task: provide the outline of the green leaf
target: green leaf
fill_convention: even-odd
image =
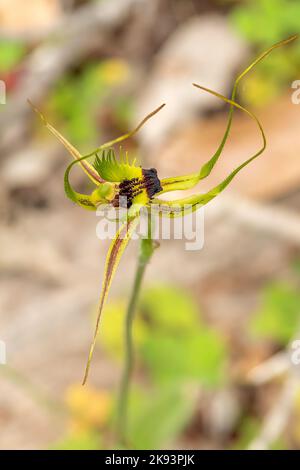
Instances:
[[[1,40],[0,43],[0,73],[6,73],[12,70],[21,60],[25,54],[25,47],[22,43],[13,41]]]
[[[195,390],[187,387],[183,388],[176,388],[172,386],[160,389],[155,393],[151,394],[151,397],[147,396],[139,403],[132,407],[132,414],[129,429],[129,443],[136,449],[160,449],[164,448],[175,440],[182,432],[190,420],[195,408],[196,398]]]
[[[273,43],[300,31],[299,30],[300,4],[298,0],[258,0],[254,2],[248,1],[240,4],[230,12],[230,17],[234,27],[243,37],[251,43],[261,48],[269,47]],[[291,47],[278,53],[261,65],[258,71],[262,77],[258,90],[258,94],[262,95],[265,89],[272,89],[272,94],[268,90],[265,97],[260,104],[264,104],[275,97],[274,93],[276,90],[276,95],[293,80],[299,69],[300,63],[300,42],[296,41]],[[245,85],[241,91],[242,98],[245,102],[255,104],[257,103],[257,98],[251,101],[251,97],[248,96],[248,86],[253,87],[251,81],[251,76],[246,81]]]
[[[300,6],[298,0],[259,0],[255,2],[248,2],[236,8],[231,15],[233,22],[237,28],[247,39],[260,45],[267,46],[282,39],[282,38],[299,30],[299,24],[298,20],[300,13]],[[252,27],[255,23],[255,28]]]
[[[100,447],[101,449],[99,435],[93,431],[87,431],[82,431],[78,433],[69,435],[69,436],[62,440],[58,443],[51,447],[51,450],[98,450]]]
[[[83,68],[80,74],[70,74],[64,77],[57,84],[50,98],[49,105],[51,112],[55,114],[55,118],[60,118],[64,131],[76,145],[80,145],[83,149],[88,150],[87,145],[91,146],[99,140],[100,135],[99,123],[97,117],[98,111],[105,101],[109,99],[111,109],[113,113],[113,120],[117,119],[121,126],[127,127],[129,121],[126,119],[130,114],[130,100],[125,100],[114,93],[115,88],[118,87],[128,79],[129,65],[125,62],[119,59],[111,58],[100,62],[90,63]]]
[[[197,381],[206,386],[215,386],[224,380],[226,360],[226,349],[221,337],[217,333],[203,325],[200,321],[198,307],[193,298],[177,286],[165,285],[154,285],[146,290],[141,299],[141,309],[144,314],[148,332],[140,346],[140,354],[152,377],[157,383],[178,382],[189,380]]]
[[[291,286],[283,284],[272,284],[266,288],[263,294],[263,298],[261,307],[255,315],[251,322],[251,330],[256,336],[266,338],[275,341],[283,345],[287,344],[291,338],[296,332],[299,327],[300,319],[300,311],[299,307],[300,303],[300,294]]]
[[[199,318],[198,307],[190,295],[177,286],[165,285],[153,285],[142,294],[141,305],[142,308],[146,313],[149,312],[149,320],[152,326],[161,330],[159,331],[166,331],[172,334],[172,332],[180,332],[193,331],[194,329],[199,327]]]
[[[158,332],[149,337],[142,349],[142,353],[145,363],[148,367],[151,375],[157,383],[182,382],[189,380],[198,382],[202,385],[208,387],[216,387],[225,379],[226,353],[226,349],[221,337],[215,332],[208,329],[203,329],[185,336],[173,336]]]
[[[80,75],[70,75],[66,76],[58,82],[49,100],[49,106],[51,114],[59,117],[64,133],[68,134],[75,145],[79,145],[83,147],[99,140],[99,131],[95,117],[96,109],[100,106],[103,99],[108,90],[101,77],[99,64],[91,64],[84,68]]]

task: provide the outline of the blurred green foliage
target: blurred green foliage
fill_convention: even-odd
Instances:
[[[252,416],[246,415],[242,421],[239,430],[239,435],[237,439],[232,447],[232,450],[246,450],[253,441],[259,434],[261,428],[261,424],[260,420]],[[269,450],[283,450],[287,449],[287,445],[284,438],[280,438],[273,442]]]
[[[179,335],[173,338],[169,335],[157,334],[146,341],[143,351],[144,360],[154,380],[161,383],[191,380],[195,380],[204,385],[213,387],[219,385],[223,377],[224,355],[224,346],[220,337],[214,332],[207,329],[202,329],[194,334],[184,335]]]
[[[260,46],[266,48],[290,35],[295,34],[299,31],[300,5],[299,0],[258,0],[254,1],[250,0],[243,3],[235,8],[232,14],[232,17],[236,25],[242,34],[250,41]]]
[[[128,441],[130,448],[139,449],[162,449],[171,446],[182,437],[185,430],[192,421],[198,406],[199,391],[205,387],[212,389],[221,389],[227,382],[226,370],[229,353],[225,340],[216,330],[209,327],[202,321],[198,306],[188,292],[176,286],[166,285],[152,285],[142,292],[134,325],[134,337],[136,353],[136,369],[139,380],[134,380],[131,387],[129,408]],[[66,400],[70,415],[70,427],[67,436],[55,446],[60,449],[88,449],[112,447],[118,449],[118,442],[106,444],[106,431],[113,425],[117,393],[115,397],[108,391],[74,385],[69,389]],[[300,319],[300,292],[296,285],[278,281],[263,288],[260,308],[255,312],[250,321],[250,330],[256,337],[271,341],[284,348],[299,329]],[[109,358],[114,361],[123,362],[123,333],[126,304],[125,298],[108,303],[103,316],[102,333],[99,342]],[[232,449],[245,449],[259,432],[261,424],[258,418],[246,413],[238,424],[236,437],[231,445]],[[274,448],[282,449],[289,446],[282,440],[274,443]]]
[[[101,448],[100,442],[100,438],[99,433],[93,430],[85,430],[87,431],[78,432],[66,437],[50,449],[57,450],[97,450]]]
[[[239,430],[239,435],[237,439],[232,447],[232,450],[243,450],[247,448],[252,440],[253,440],[258,433],[260,428],[260,424],[259,421],[251,416],[245,416],[241,423]]]
[[[230,15],[233,24],[240,34],[260,51],[264,50],[273,44],[300,32],[300,2],[297,0],[259,0],[255,1],[246,1],[232,9]],[[286,85],[290,85],[291,81],[295,80],[300,70],[300,42],[299,40],[287,48],[277,51],[265,61],[259,65],[257,71],[245,79],[245,85],[242,89],[241,93],[244,101],[252,103],[256,105],[263,104],[275,98]]]
[[[140,396],[140,400],[135,399],[131,401],[131,411],[129,431],[129,441],[135,449],[158,449],[164,447],[173,442],[179,436],[190,421],[195,409],[197,395],[195,394],[195,390],[184,387],[168,386],[154,390],[149,397],[149,395]]]
[[[25,46],[20,42],[16,41],[0,40],[0,73],[7,73],[11,71],[14,67],[18,65],[22,58],[24,57],[26,50]]]
[[[189,380],[194,380],[203,386],[215,387],[221,384],[225,377],[227,351],[223,337],[213,329],[208,327],[202,323],[199,308],[191,296],[186,292],[176,287],[166,286],[155,286],[145,291],[141,304],[142,309],[148,314],[149,331],[141,351],[143,359],[153,379],[158,383],[175,382],[180,382],[184,383]]]
[[[155,285],[145,289],[142,295],[141,304],[145,316],[149,317],[149,322],[156,328],[172,335],[180,333],[188,333],[200,327],[200,320],[199,309],[193,298],[184,291],[174,286],[166,285]]]
[[[129,431],[130,439],[135,448],[161,448],[175,441],[180,435],[193,416],[197,402],[197,393],[200,387],[207,386],[215,388],[221,386],[225,376],[227,352],[224,340],[219,334],[202,323],[198,306],[189,293],[175,286],[167,285],[154,285],[144,291],[140,303],[140,320],[144,325],[144,331],[138,350],[138,360],[146,375],[151,380],[146,392],[143,392],[143,400],[131,402],[132,426]]]
[[[299,289],[288,284],[280,283],[273,283],[264,289],[261,306],[252,319],[251,324],[251,329],[254,334],[260,337],[272,340],[283,346],[289,342],[294,334],[299,330],[300,324],[300,294]]]
[[[227,349],[221,335],[202,323],[198,306],[190,294],[177,286],[165,285],[153,285],[144,291],[140,300],[134,323],[134,338],[136,353],[136,369],[141,371],[147,385],[141,385],[140,381],[132,383],[130,400],[128,437],[131,447],[137,449],[155,449],[164,448],[179,437],[194,415],[199,391],[201,387],[216,388],[224,383],[226,373]],[[68,391],[67,402],[73,422],[72,431],[67,439],[58,444],[58,448],[72,448],[77,445],[81,448],[93,448],[95,429],[101,434],[111,413],[104,411],[110,404],[107,392],[74,386]],[[126,301],[122,299],[108,303],[103,315],[102,332],[99,343],[111,359],[123,362],[124,356],[123,330]],[[116,407],[115,399],[111,409]],[[74,433],[74,419],[76,424]]]
[[[129,440],[135,448],[160,448],[178,437],[192,416],[196,405],[197,390],[202,386],[219,387],[225,378],[227,350],[222,337],[201,322],[199,309],[191,295],[176,286],[164,285],[155,285],[145,290],[141,297],[139,309],[136,316],[134,334],[137,353],[137,362],[150,381],[146,390],[140,389],[139,399],[132,400],[130,409],[131,423],[129,431]],[[108,353],[114,355],[112,345],[119,351],[118,357],[122,357],[123,339],[122,334],[125,308],[120,311],[121,304],[111,302],[103,316],[102,344]]]
[[[177,287],[165,285],[156,285],[145,290],[140,302],[140,310],[136,316],[134,327],[134,338],[138,355],[138,359],[155,384],[164,384],[174,382],[182,383],[188,380],[196,381],[202,385],[213,387],[221,384],[225,376],[226,348],[223,338],[216,331],[204,325],[201,320],[197,306],[191,296]],[[103,321],[101,343],[109,354],[118,358],[123,358],[123,321],[126,303],[118,301],[109,303],[103,316]]]

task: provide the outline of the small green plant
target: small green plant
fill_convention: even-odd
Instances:
[[[133,340],[132,335],[134,315],[145,271],[156,247],[152,237],[152,228],[150,210],[167,217],[183,217],[187,212],[194,211],[211,201],[223,191],[243,168],[264,152],[266,145],[266,140],[262,126],[254,114],[243,107],[235,101],[237,88],[242,78],[273,50],[296,40],[296,35],[272,46],[247,67],[236,79],[230,99],[214,91],[196,84],[194,86],[217,97],[230,105],[229,117],[223,138],[214,155],[196,173],[169,178],[159,179],[156,169],[145,169],[136,165],[136,161],[130,161],[126,153],[121,152],[118,159],[113,146],[135,135],[148,120],[165,106],[162,105],[147,116],[134,130],[106,143],[84,156],[71,144],[34,108],[42,119],[45,125],[62,143],[75,159],[66,169],[64,180],[65,191],[68,198],[84,209],[95,211],[100,204],[110,204],[119,209],[124,208],[122,201],[126,197],[126,218],[121,220],[121,226],[112,242],[107,256],[95,330],[88,358],[83,384],[86,383],[94,350],[96,346],[101,314],[115,273],[122,255],[138,224],[142,208],[148,210],[148,237],[141,240],[136,275],[126,314],[125,325],[125,365],[121,384],[118,411],[118,432],[120,441],[126,445],[128,436],[127,429],[127,417],[129,385],[133,367]],[[218,161],[229,135],[232,123],[234,108],[238,108],[254,119],[259,128],[262,139],[262,146],[258,151],[235,169],[220,183],[204,194],[198,194],[175,200],[161,200],[158,196],[176,190],[186,190],[192,188],[209,175]],[[214,335],[208,331],[200,337],[196,333],[185,337],[184,332],[181,341],[186,341],[185,346],[188,362],[183,361],[181,356],[175,354],[175,344],[172,338],[157,335],[156,341],[149,341],[145,346],[144,354],[153,377],[158,382],[173,380],[178,375],[174,367],[162,360],[160,369],[151,367],[157,361],[163,348],[164,357],[168,357],[173,350],[180,377],[187,376],[194,380],[205,375],[212,364],[205,360],[217,363],[222,355]],[[91,194],[82,194],[74,190],[69,181],[70,171],[78,163],[96,187]],[[212,353],[209,358],[205,359],[203,345],[211,348]],[[95,157],[94,162],[87,161],[91,157]],[[217,377],[211,377],[209,381],[214,382]]]

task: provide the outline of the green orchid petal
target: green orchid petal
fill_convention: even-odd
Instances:
[[[114,198],[116,193],[116,185],[112,183],[108,182],[104,182],[106,183],[101,184],[92,192],[91,197],[92,202],[97,206],[102,203],[107,203],[111,202]]]
[[[230,104],[230,105],[239,109],[245,112],[256,121],[261,133],[263,144],[260,150],[240,165],[226,177],[223,181],[206,193],[198,195],[198,194],[172,201],[162,201],[156,198],[152,200],[152,204],[155,211],[157,211],[162,215],[169,217],[183,216],[198,209],[199,205],[203,206],[213,199],[225,189],[239,171],[263,153],[266,147],[266,138],[261,124],[256,116],[251,112],[237,103],[210,89],[197,85],[198,87]]]
[[[122,225],[111,244],[107,256],[105,265],[104,276],[100,298],[94,334],[89,353],[85,372],[83,382],[83,386],[86,382],[88,377],[91,362],[96,343],[97,336],[99,329],[101,314],[114,276],[122,255],[131,237],[139,222],[139,217],[134,217],[136,218],[129,219]]]
[[[135,165],[135,159],[131,164],[129,161],[127,152],[124,153],[120,148],[120,155],[118,161],[113,149],[109,149],[108,151],[103,150],[100,157],[97,154],[94,164],[95,169],[99,173],[100,177],[107,181],[112,182],[120,182],[124,180],[129,180],[135,178],[142,178],[142,168]]]
[[[211,172],[219,158],[223,150],[229,135],[232,123],[234,107],[232,104],[229,111],[227,126],[224,135],[220,144],[214,155],[202,166],[199,172],[183,176],[170,178],[166,178],[161,181],[163,192],[167,192],[177,190],[185,190],[193,187],[201,180],[207,177]],[[261,61],[275,49],[285,45],[297,39],[299,35],[295,35],[287,39],[277,43],[264,52],[256,59],[239,75],[235,81],[231,97],[231,101],[235,101],[236,94],[239,83],[244,76],[248,73]],[[192,85],[200,89],[207,91],[204,87],[200,87],[197,83]]]
[[[163,189],[159,194],[162,194],[168,192],[180,190],[185,190],[193,188],[200,180],[199,175],[198,173],[194,173],[190,174],[181,176],[164,178],[161,181],[161,185]]]
[[[79,161],[80,160],[80,164],[82,168],[87,175],[93,183],[97,185],[103,181],[92,165],[87,161],[81,160],[82,156],[78,150],[64,137],[47,121],[45,117],[33,104],[29,99],[28,102],[32,108],[39,116],[46,127],[65,147],[75,160]]]
[[[94,210],[94,212],[97,208],[93,196],[76,192],[72,187],[69,181],[69,177],[70,171],[74,163],[80,162],[80,160],[75,160],[77,161],[72,162],[72,164],[68,166],[65,172],[64,179],[64,187],[65,193],[69,199],[85,209],[90,210]]]

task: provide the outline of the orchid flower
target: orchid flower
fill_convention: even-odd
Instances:
[[[141,123],[132,131],[102,145],[88,154],[84,156],[56,130],[34,106],[30,103],[50,132],[56,136],[75,160],[66,169],[64,179],[64,186],[67,197],[84,209],[96,211],[99,205],[108,203],[117,208],[121,207],[124,196],[128,211],[127,220],[123,222],[111,244],[107,255],[95,329],[88,357],[83,384],[87,379],[98,333],[101,314],[115,273],[122,255],[138,224],[141,207],[152,208],[160,215],[168,217],[184,217],[187,205],[193,211],[206,204],[222,192],[243,168],[263,153],[266,147],[266,139],[262,126],[256,116],[235,101],[237,88],[241,79],[272,51],[295,40],[298,36],[294,36],[274,45],[263,53],[240,74],[235,81],[230,100],[221,94],[197,84],[192,84],[197,88],[213,95],[230,105],[227,126],[222,140],[213,156],[196,173],[180,176],[160,179],[155,168],[146,169],[137,165],[135,160],[130,161],[127,154],[122,152],[117,156],[113,146],[135,135],[146,122],[166,105],[164,103],[143,119]],[[161,200],[159,196],[171,191],[191,189],[210,174],[218,160],[228,139],[232,123],[234,107],[252,117],[258,126],[262,140],[262,144],[258,151],[232,171],[223,181],[205,193],[195,194],[176,200]],[[95,186],[94,191],[90,194],[83,194],[75,191],[69,181],[70,172],[75,164],[80,164],[83,170]],[[95,155],[94,163],[90,163],[87,159]]]

